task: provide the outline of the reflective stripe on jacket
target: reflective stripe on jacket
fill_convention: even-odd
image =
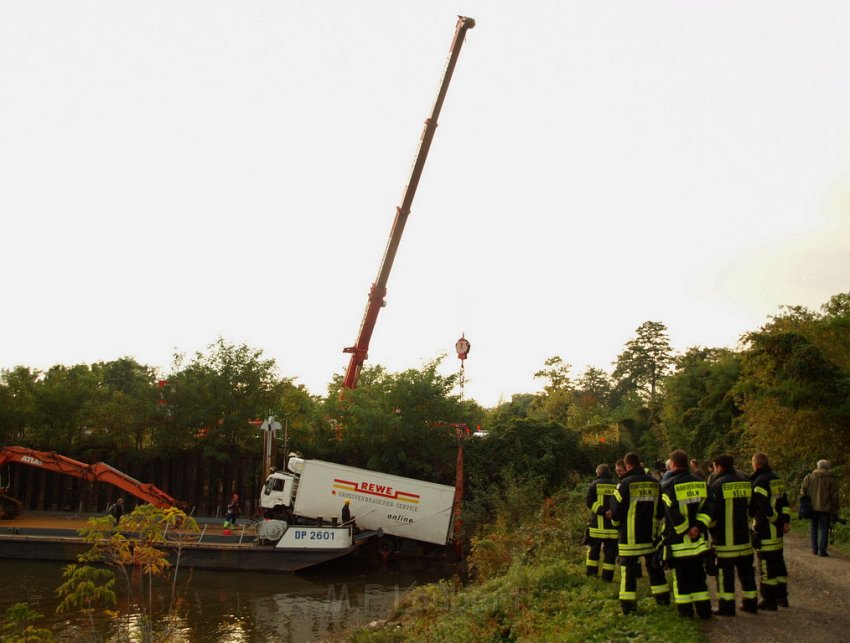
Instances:
[[[627,472],[617,486],[612,498],[612,524],[619,529],[619,556],[638,556],[653,553],[656,548],[655,539],[657,531],[657,522],[663,515],[660,499],[660,485],[658,481],[636,468]]]
[[[618,530],[612,523],[610,519],[605,517],[605,512],[611,509],[611,501],[617,485],[613,478],[609,476],[596,478],[589,486],[586,501],[587,506],[593,514],[589,527],[589,533],[591,537],[613,539],[618,537]]]
[[[718,558],[728,558],[751,555],[753,551],[751,540],[748,513],[752,495],[752,485],[746,476],[739,471],[733,469],[717,477],[709,487],[708,512],[712,518],[709,526],[715,552]]]
[[[662,489],[662,498],[665,508],[665,523],[664,542],[669,545],[673,558],[682,558],[700,555],[710,549],[704,533],[710,522],[710,516],[703,511],[708,497],[706,482],[685,470],[677,470],[666,480]],[[691,538],[688,532],[694,527],[698,527],[700,531],[696,538]]]
[[[784,524],[790,523],[790,509],[785,490],[784,481],[768,467],[756,470],[751,477],[753,492],[750,505],[750,514],[754,531],[760,544],[757,548],[761,551],[774,551],[783,549],[783,542]]]

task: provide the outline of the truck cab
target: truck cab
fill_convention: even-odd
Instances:
[[[281,518],[291,522],[293,517],[292,510],[294,505],[298,484],[298,478],[296,474],[300,474],[303,468],[303,458],[290,457],[287,467],[292,473],[277,471],[270,474],[264,484],[260,497],[260,507],[265,517]]]

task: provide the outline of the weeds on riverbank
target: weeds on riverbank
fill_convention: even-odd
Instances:
[[[674,608],[656,606],[643,581],[640,585],[639,614],[622,617],[617,596],[619,582],[607,583],[585,576],[585,548],[578,544],[588,515],[584,503],[584,487],[563,492],[541,504],[519,507],[511,502],[511,513],[499,513],[491,526],[473,541],[469,564],[474,580],[464,587],[457,581],[445,581],[415,589],[403,598],[387,622],[355,632],[349,639],[360,643],[451,640],[456,641],[517,640],[528,641],[640,641],[702,640],[698,623],[677,618]]]

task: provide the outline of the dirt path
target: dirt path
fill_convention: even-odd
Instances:
[[[790,608],[772,612],[759,612],[756,616],[739,611],[735,618],[723,617],[713,618],[705,627],[704,631],[712,642],[726,642],[757,641],[761,643],[796,641],[817,641],[823,643],[838,641],[850,641],[850,559],[832,550],[827,558],[812,555],[807,538],[796,534],[790,534],[786,536],[785,555],[789,581],[788,587]],[[709,579],[710,586],[714,584],[714,579]]]

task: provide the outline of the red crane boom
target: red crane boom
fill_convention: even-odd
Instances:
[[[439,90],[430,117],[426,120],[410,179],[405,189],[401,203],[398,207],[387,245],[377,278],[370,288],[367,305],[355,345],[344,349],[343,353],[352,353],[343,382],[344,389],[355,389],[362,365],[368,356],[369,346],[379,311],[385,305],[386,287],[392,266],[424,166],[437,125],[438,119],[459,54],[467,31],[475,26],[474,18],[459,16]]]

